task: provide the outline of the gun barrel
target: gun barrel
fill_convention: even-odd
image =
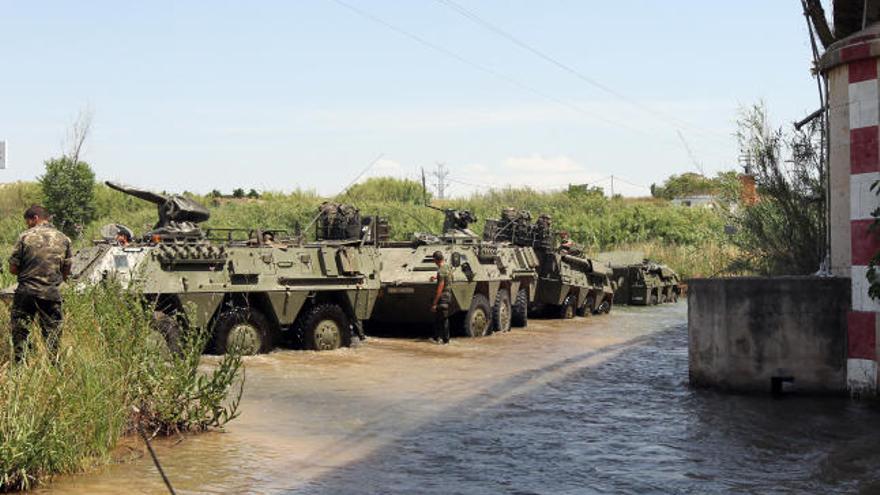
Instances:
[[[168,196],[150,191],[144,190],[110,181],[106,181],[105,184],[112,189],[158,205],[166,203],[169,198]]]

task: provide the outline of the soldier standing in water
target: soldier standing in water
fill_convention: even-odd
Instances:
[[[436,276],[437,285],[432,304],[431,311],[435,313],[434,326],[434,340],[438,342],[442,341],[444,344],[448,344],[450,338],[449,317],[449,307],[452,299],[451,288],[451,284],[453,280],[453,274],[451,268],[445,264],[443,254],[439,251],[435,251],[432,256],[434,261],[438,268]]]

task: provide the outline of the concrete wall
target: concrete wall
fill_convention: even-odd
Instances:
[[[791,377],[794,381],[785,385],[786,390],[799,393],[822,394],[841,394],[847,391],[847,318],[850,304],[850,280],[846,278],[792,277],[769,278],[746,277],[726,279],[694,279],[688,281],[689,371],[691,384],[739,392],[770,392],[773,378]]]

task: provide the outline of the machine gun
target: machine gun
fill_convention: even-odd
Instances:
[[[110,188],[157,205],[158,221],[151,231],[145,234],[145,239],[151,239],[158,235],[161,238],[202,238],[202,232],[198,224],[210,219],[210,212],[203,206],[195,201],[180,195],[165,195],[108,181],[104,183]]]
[[[449,208],[441,208],[426,204],[427,207],[441,212],[445,215],[443,227],[444,234],[455,234],[459,233],[474,237],[477,236],[469,229],[469,225],[478,221],[477,217],[473,213],[468,210],[461,210]]]

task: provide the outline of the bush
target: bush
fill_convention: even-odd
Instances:
[[[27,489],[54,474],[77,472],[106,460],[120,437],[140,426],[153,434],[165,434],[219,427],[235,417],[242,386],[240,356],[226,355],[207,375],[197,369],[208,334],[203,331],[192,332],[185,337],[181,355],[170,355],[150,327],[152,309],[144,307],[139,296],[113,287],[96,287],[81,293],[66,293],[63,333],[57,363],[52,362],[45,351],[37,330],[31,331],[35,346],[23,364],[13,364],[8,361],[10,346],[8,331],[3,333],[5,359],[0,359],[0,427],[0,490]],[[8,329],[8,311],[0,311],[0,326]],[[226,396],[237,382],[239,394],[229,402]]]
[[[54,217],[53,221],[56,227],[72,238],[78,238],[86,225],[94,220],[96,210],[94,194],[94,174],[87,163],[64,157],[47,160],[45,164],[45,174],[38,179],[42,188],[44,205]]]
[[[799,130],[786,133],[781,129],[771,130],[768,125],[766,111],[762,106],[757,105],[745,111],[740,121],[738,135],[742,151],[751,159],[759,200],[754,206],[745,205],[733,214],[732,219],[739,233],[733,239],[743,254],[736,264],[736,268],[768,275],[801,275],[818,271],[826,253],[825,208],[825,178],[823,166],[823,145],[821,141],[822,118]]]

